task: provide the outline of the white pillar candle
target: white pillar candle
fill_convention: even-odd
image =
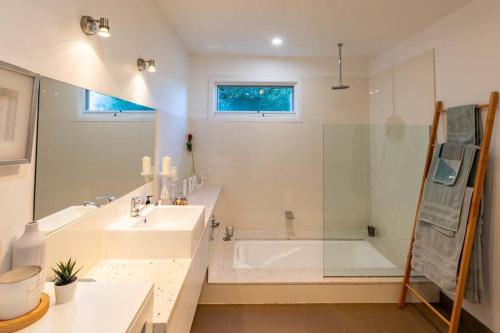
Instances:
[[[170,175],[172,179],[177,179],[177,168],[174,166],[173,166],[170,171]]]
[[[142,158],[142,173],[145,175],[151,174],[151,158],[147,156],[146,156]]]
[[[168,176],[170,173],[170,168],[171,158],[167,156],[164,156],[162,160],[162,175],[164,176]]]

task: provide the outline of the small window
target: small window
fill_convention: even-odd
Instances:
[[[154,109],[127,101],[119,98],[103,94],[87,89],[85,92],[85,112],[110,112],[114,113],[119,112],[137,112],[154,111]]]
[[[281,86],[247,85],[222,85],[217,85],[217,111],[222,112],[294,112],[294,86]]]
[[[82,88],[79,88],[79,96],[75,121],[153,121],[154,119],[155,109],[128,101],[115,97],[103,94],[90,90]]]
[[[291,119],[296,122],[298,118],[297,105],[297,82],[279,82],[271,81],[265,82],[247,81],[237,82],[221,81],[217,80],[212,82],[212,106],[211,119],[238,120],[268,120]]]

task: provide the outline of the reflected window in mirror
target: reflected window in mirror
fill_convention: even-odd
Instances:
[[[149,121],[154,120],[154,115],[155,109],[153,108],[138,104],[112,96],[93,91],[88,89],[80,88],[80,95],[79,104],[76,110],[77,110],[76,121]]]
[[[118,198],[144,184],[144,178],[140,176],[142,156],[151,156],[154,164],[154,141],[155,126],[154,109],[127,101],[54,80],[42,77],[40,81],[36,163],[34,218],[40,222],[40,229],[46,233],[53,231],[109,203],[112,197]],[[113,116],[121,110],[124,116]]]

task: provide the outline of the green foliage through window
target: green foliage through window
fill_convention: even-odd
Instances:
[[[250,85],[217,85],[217,112],[224,112],[294,112],[294,86]]]
[[[134,103],[121,99],[89,90],[86,90],[85,94],[86,102],[86,112],[115,112],[119,111],[136,112],[154,111],[155,109]]]

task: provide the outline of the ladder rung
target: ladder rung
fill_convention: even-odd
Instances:
[[[407,283],[405,283],[405,286],[423,303],[437,315],[443,322],[449,326],[450,326],[450,321],[446,318],[437,310],[422,296],[414,289]]]
[[[477,106],[479,109],[484,110],[482,109],[487,109],[490,105],[491,104],[481,104]],[[446,111],[446,109],[443,109],[438,112],[445,113]]]
[[[479,151],[483,149],[481,147],[477,147],[478,152]],[[433,147],[434,147],[438,146],[435,144],[430,145]]]

